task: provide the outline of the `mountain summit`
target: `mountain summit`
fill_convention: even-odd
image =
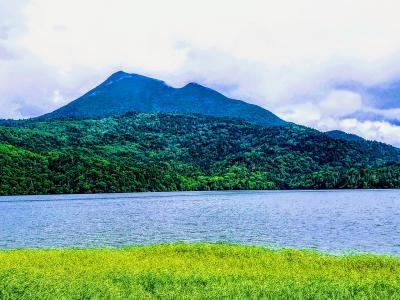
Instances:
[[[275,126],[284,125],[287,123],[269,111],[258,106],[238,100],[228,98],[214,90],[195,83],[190,83],[181,88],[174,88],[169,86],[163,81],[136,74],[131,74],[120,71],[113,74],[104,82],[79,98],[63,107],[51,113],[42,116],[41,118],[47,119],[60,118],[83,118],[104,117],[116,115],[122,115],[128,112],[149,112],[182,113],[193,113],[214,116],[239,118],[254,123],[264,126]]]

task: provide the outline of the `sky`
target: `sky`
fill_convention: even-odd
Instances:
[[[398,16],[400,5],[399,0],[282,0],[276,1],[194,0],[112,0],[0,0],[0,118],[28,118],[51,111],[68,103],[103,81],[112,73],[119,70],[151,76],[165,81],[172,86],[179,87],[193,81],[212,88],[230,97],[256,104],[270,110],[284,119],[324,131],[338,129],[357,134],[365,138],[400,146],[400,22]]]

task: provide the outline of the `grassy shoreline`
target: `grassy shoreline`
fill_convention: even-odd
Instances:
[[[273,250],[260,247],[219,244],[163,244],[157,245],[132,247],[120,249],[67,249],[45,250],[0,250],[0,299],[400,299],[400,258],[374,255],[357,255],[333,256],[305,250],[293,250],[289,249]]]

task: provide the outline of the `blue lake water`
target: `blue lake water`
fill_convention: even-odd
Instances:
[[[332,253],[345,253],[349,251],[357,251],[384,254],[400,255],[400,191],[393,190],[363,191],[246,191],[210,192],[144,193],[84,195],[30,196],[0,197],[0,248],[43,248],[66,247],[115,247],[177,241],[192,242],[224,242],[275,247],[311,248]]]

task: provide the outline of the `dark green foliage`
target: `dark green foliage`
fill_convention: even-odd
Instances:
[[[315,130],[295,125],[268,127],[258,126],[244,121],[196,115],[131,113],[124,116],[99,119],[38,121],[20,122],[0,127],[0,194],[34,194],[150,191],[240,189],[351,188],[400,187],[400,149],[376,142],[356,142],[334,139]]]
[[[344,140],[349,141],[362,142],[366,142],[366,140],[361,137],[354,134],[350,134],[339,130],[334,130],[325,132],[325,133],[332,138]]]
[[[265,126],[283,125],[287,123],[269,111],[257,106],[241,101],[228,98],[221,94],[211,89],[202,86],[195,83],[191,83],[181,88],[173,88],[158,80],[135,74],[129,74],[122,72],[117,72],[100,85],[76,100],[57,110],[41,117],[42,119],[65,118],[88,118],[105,117],[118,115],[122,115],[128,112],[153,112],[176,113],[196,113],[204,115],[230,117],[238,118]]]

